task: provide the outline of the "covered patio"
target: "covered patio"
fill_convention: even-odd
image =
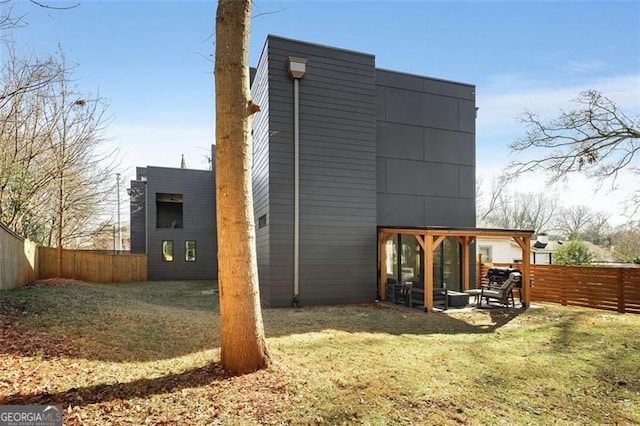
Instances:
[[[481,236],[511,238],[519,245],[522,251],[522,305],[529,306],[530,300],[530,277],[531,239],[534,231],[522,230],[474,228],[418,227],[378,227],[378,249],[379,293],[382,301],[386,299],[386,287],[388,276],[388,261],[390,257],[387,252],[388,242],[392,237],[400,239],[404,236],[414,236],[423,254],[419,270],[424,272],[420,274],[413,273],[414,277],[418,277],[421,281],[424,289],[424,311],[433,312],[434,304],[433,298],[434,282],[434,253],[447,239],[456,241],[461,248],[459,262],[460,270],[461,291],[466,291],[470,289],[471,277],[471,262],[470,249],[476,238]],[[402,259],[396,259],[397,276],[402,279],[404,274],[401,270]]]

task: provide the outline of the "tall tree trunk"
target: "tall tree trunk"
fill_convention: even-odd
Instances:
[[[255,243],[255,232],[251,177],[251,115],[260,109],[250,101],[248,53],[251,0],[219,0],[216,19],[215,76],[216,104],[216,187],[218,252],[218,272],[221,324],[221,363],[226,370],[239,373],[251,372],[269,366],[270,360],[265,341],[260,302]]]

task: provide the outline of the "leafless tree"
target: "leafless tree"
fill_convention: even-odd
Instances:
[[[595,212],[590,207],[583,205],[561,208],[556,216],[555,225],[555,231],[556,231],[569,240],[581,238],[587,227],[595,217]]]
[[[216,17],[215,65],[216,117],[216,188],[218,255],[218,274],[220,305],[221,339],[221,363],[225,369],[240,373],[252,372],[270,365],[270,359],[265,340],[260,301],[255,240],[255,227],[252,203],[251,174],[252,151],[251,146],[251,116],[260,109],[250,99],[248,57],[251,0],[219,0]]]
[[[18,97],[31,92],[35,92],[39,90],[61,78],[60,69],[53,57],[49,57],[42,59],[35,57],[31,57],[21,58],[17,56],[12,46],[4,46],[6,60],[1,64],[2,84],[0,87],[0,109],[2,109],[11,101],[12,97]]]
[[[617,258],[623,261],[630,261],[640,263],[640,221],[630,221],[617,227],[612,234],[612,243],[614,248],[614,252]]]
[[[2,0],[0,3],[0,31],[9,29],[24,25],[23,17],[15,14],[13,10],[12,0]]]
[[[640,178],[640,170],[637,166],[637,154],[640,149],[640,117],[630,118],[611,100],[596,90],[590,90],[581,93],[573,102],[577,108],[562,112],[556,119],[543,120],[538,114],[528,111],[522,115],[521,120],[527,127],[527,135],[510,145],[513,152],[526,154],[529,159],[514,161],[508,168],[511,177],[527,172],[542,170],[552,183],[566,179],[570,174],[581,173],[601,184],[608,181],[613,184],[621,171],[629,170]],[[637,213],[640,206],[640,186],[635,186],[629,196],[632,214]]]
[[[477,179],[476,182],[477,216],[480,223],[485,223],[491,215],[495,214],[500,210],[504,208],[503,202],[506,201],[505,197],[501,197],[501,194],[506,191],[509,181],[501,176],[493,176],[491,182],[491,188],[486,201],[485,199],[483,190],[481,189],[482,183],[482,179]]]
[[[505,186],[495,186],[491,198],[494,199],[493,204],[496,207],[483,213],[484,223],[491,226],[508,229],[520,229],[533,230],[536,234],[548,231],[551,225],[554,214],[557,208],[557,199],[554,197],[550,197],[542,193],[525,193],[509,191]]]
[[[26,26],[25,16],[15,14],[13,6],[14,0],[0,0],[0,31]],[[63,10],[71,9],[77,7],[80,3],[76,3],[63,6],[35,0],[28,0],[31,4],[44,9]]]
[[[46,161],[48,146],[46,136],[49,132],[49,125],[43,117],[43,107],[46,98],[47,86],[52,84],[60,78],[59,67],[52,58],[41,60],[30,58],[25,60],[17,58],[11,49],[8,49],[8,61],[3,65],[0,77],[0,146],[3,155],[0,159],[0,219],[13,230],[22,235],[29,235],[36,226],[39,206],[36,194],[50,183],[54,177],[46,171],[48,166]]]
[[[607,235],[610,228],[607,213],[596,211],[585,205],[580,205],[560,209],[555,218],[554,231],[558,233],[569,240],[578,239],[589,241],[595,244],[607,244]]]
[[[611,236],[612,229],[609,220],[609,214],[603,212],[595,211],[591,223],[588,224],[583,232],[582,239],[593,243],[600,246],[610,247],[612,243]]]
[[[20,91],[15,91],[0,104],[0,147],[4,155],[0,160],[0,219],[16,232],[39,242],[60,247],[64,245],[72,247],[99,219],[109,201],[108,196],[113,193],[113,170],[116,165],[115,152],[101,152],[102,132],[108,120],[106,116],[107,104],[97,96],[83,96],[72,87],[70,70],[65,69],[63,54],[47,61],[48,67],[32,67],[27,63],[16,60],[6,66],[2,75],[2,87],[23,86],[24,81],[32,81],[31,72],[49,71],[45,83]]]
[[[53,183],[54,188],[50,212],[50,223],[54,224],[53,231],[56,236],[56,246],[60,250],[65,246],[72,247],[80,243],[80,237],[86,236],[95,226],[111,200],[110,196],[113,192],[113,177],[115,173],[115,151],[102,152],[100,146],[103,140],[103,132],[108,120],[107,113],[107,104],[98,96],[84,96],[72,87],[71,76],[65,65],[64,55],[60,54],[63,78],[49,88],[43,108],[45,121],[50,124],[48,135],[50,174],[55,177]]]

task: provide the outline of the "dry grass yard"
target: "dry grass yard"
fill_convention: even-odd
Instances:
[[[569,425],[640,424],[640,316],[550,305],[537,305],[525,311],[474,310],[432,314],[374,305],[264,309],[265,325],[274,365],[270,369],[243,376],[229,376],[217,364],[219,349],[217,294],[202,294],[213,287],[213,282],[165,282],[107,285],[52,281],[0,293],[0,404],[63,404],[65,425],[176,424],[329,424],[420,424],[449,425],[470,424],[564,424]]]

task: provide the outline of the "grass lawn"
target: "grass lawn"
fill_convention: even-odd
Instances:
[[[377,305],[267,309],[263,312],[273,366],[266,370],[242,376],[227,375],[219,366],[219,322],[217,294],[205,295],[201,291],[213,289],[213,282],[156,282],[113,285],[74,283],[59,285],[38,285],[0,293],[0,404],[63,404],[65,424],[374,424],[512,424],[640,424],[640,316],[550,305],[537,305],[525,311],[474,310],[432,314]]]

